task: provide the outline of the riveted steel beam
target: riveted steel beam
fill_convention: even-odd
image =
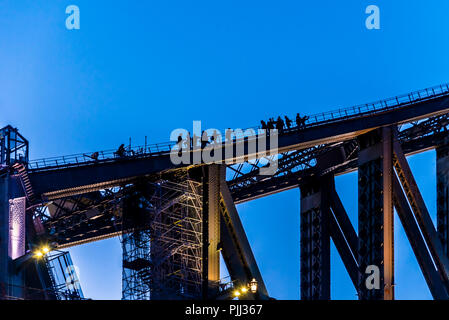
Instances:
[[[394,300],[394,272],[393,227],[392,180],[392,134],[390,128],[381,128],[359,137],[360,149],[358,163],[358,170],[359,180],[358,185],[359,237],[358,260],[360,269],[359,278],[359,299],[380,300]],[[365,272],[370,265],[378,268],[380,273],[380,288],[368,288],[366,281],[370,274]]]

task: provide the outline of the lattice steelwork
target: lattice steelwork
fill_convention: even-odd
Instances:
[[[182,182],[161,181],[157,183],[149,183],[144,191],[130,200],[131,204],[125,204],[122,241],[123,253],[123,287],[122,298],[127,300],[194,299],[201,299],[202,267],[202,207],[201,184],[185,178]]]
[[[320,184],[324,186],[326,185],[317,181],[301,186],[301,226],[300,252],[301,256],[301,299],[306,300],[323,300],[330,299],[330,240],[328,224],[329,218],[329,206],[327,192],[321,189]]]
[[[391,190],[391,181],[387,183],[386,177],[391,176],[392,164],[386,165],[388,156],[391,161],[391,149],[389,155],[385,151],[385,147],[388,142],[386,136],[383,138],[383,131],[376,131],[359,137],[360,145],[358,179],[358,211],[359,219],[358,223],[359,239],[359,254],[358,261],[360,270],[359,277],[359,299],[387,299],[385,289],[388,285],[388,293],[392,293],[392,289],[390,285],[392,278],[389,268],[392,268],[392,241],[389,241],[388,235],[392,230],[392,222],[389,218],[392,213]],[[368,266],[374,266],[379,268],[380,284],[379,288],[368,288],[366,284],[367,276],[365,272]],[[388,145],[391,147],[391,140]]]

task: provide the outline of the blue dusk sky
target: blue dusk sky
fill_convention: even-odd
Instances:
[[[193,120],[201,120],[203,128],[243,128],[260,124],[258,120],[281,115],[310,114],[385,98],[449,81],[449,0],[424,1],[406,0],[336,1],[196,0],[192,1],[34,0],[0,0],[0,126],[12,124],[30,141],[30,154],[32,159],[115,148],[131,138],[134,145],[143,144],[145,135],[150,143],[167,142],[173,129],[180,128],[191,130]],[[270,295],[278,299],[299,299],[299,190],[297,189],[239,205],[238,209]],[[117,238],[71,248],[72,259],[78,268],[85,296],[95,299],[121,299],[121,248]],[[396,298],[401,299],[427,299],[432,298],[397,217],[395,223]],[[433,218],[436,208],[435,153],[430,151],[410,158],[410,163]],[[355,291],[336,250],[332,246],[332,299],[356,299]],[[355,227],[357,223],[357,172],[336,178],[338,191]],[[367,5],[377,5],[380,9],[380,30],[368,30],[365,26]],[[80,30],[66,29],[66,8],[71,4],[80,8]]]

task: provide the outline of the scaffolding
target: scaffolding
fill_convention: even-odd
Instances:
[[[26,164],[28,161],[28,141],[17,131],[19,130],[8,125],[5,127],[0,129],[0,170],[4,166],[9,166],[15,163],[19,163]]]
[[[202,207],[201,184],[187,178],[180,182],[162,181],[147,184],[144,192],[135,193],[126,199],[123,210],[123,229],[121,241],[123,250],[123,258],[122,299],[127,300],[168,300],[201,299],[202,268]]]

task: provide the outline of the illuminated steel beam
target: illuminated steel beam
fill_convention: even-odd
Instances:
[[[203,175],[202,179],[203,183],[203,275],[203,280],[202,289],[203,299],[209,299],[217,295],[220,278],[220,219],[219,205],[220,197],[220,180],[221,168],[217,165],[210,165],[202,169]]]
[[[245,232],[228,187],[224,178],[224,174],[220,184],[221,197],[220,208],[221,206],[222,224],[221,228],[222,232],[222,254],[232,280],[239,282],[240,285],[247,285],[254,277],[258,284],[257,294],[253,298],[260,299],[268,299],[268,293],[264,282]]]
[[[442,278],[435,267],[430,254],[427,249],[426,244],[421,234],[412,212],[399,182],[396,176],[393,176],[393,194],[394,204],[399,217],[417,260],[430,291],[434,299],[443,300],[441,299],[447,300],[449,297],[447,290]]]
[[[358,162],[358,183],[359,241],[358,258],[360,270],[359,279],[359,299],[382,300],[394,300],[394,278],[393,215],[392,192],[392,137],[390,128],[381,128],[359,137],[360,148]],[[365,283],[369,275],[364,272],[370,266],[376,266],[380,272],[380,288],[368,289]]]
[[[442,244],[420,192],[401,147],[396,138],[393,144],[394,155],[394,159],[393,163],[398,177],[406,195],[411,208],[429,249],[436,265],[446,284],[449,284],[449,259],[445,253]]]

